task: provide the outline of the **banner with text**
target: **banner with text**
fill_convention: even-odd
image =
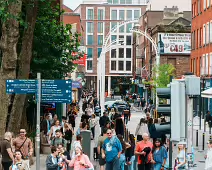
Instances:
[[[189,33],[159,33],[158,36],[158,46],[160,54],[190,54],[191,48],[191,34]]]

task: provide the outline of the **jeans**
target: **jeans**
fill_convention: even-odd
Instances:
[[[158,163],[154,164],[154,170],[161,170],[162,164],[161,163]]]
[[[10,165],[11,166],[13,162],[12,161],[10,162],[2,162],[3,170],[9,170]]]
[[[124,170],[125,164],[125,160],[126,158],[124,154],[121,154],[119,159],[120,169],[118,170]]]
[[[134,170],[134,166],[135,156],[132,156],[130,160],[130,163],[132,164],[128,165],[128,170]]]
[[[104,170],[119,170],[120,166],[118,157],[114,158],[115,159],[111,162],[106,162],[106,169]]]

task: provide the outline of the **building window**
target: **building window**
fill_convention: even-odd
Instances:
[[[210,34],[209,32],[210,36],[210,43],[212,43],[212,19],[210,22],[210,32],[209,30]],[[212,1],[212,0],[211,0],[211,1]]]
[[[125,11],[123,10],[119,10],[119,20],[125,20]]]
[[[102,48],[98,48],[98,59],[100,57],[102,50]]]
[[[209,21],[206,26],[206,36],[205,34],[206,38],[205,36],[206,40],[206,44],[209,44],[210,38],[210,33],[209,32],[210,30],[209,25],[210,27],[209,23]]]
[[[124,48],[119,48],[119,58],[124,58]]]
[[[104,20],[104,9],[98,9],[98,20]]]
[[[125,19],[129,20],[132,20],[132,10],[127,10],[127,18]]]
[[[204,3],[203,5],[205,6],[203,6],[205,11],[206,9],[206,5],[207,1],[205,0],[204,0],[203,4]]]
[[[210,0],[207,0],[207,8],[211,7],[210,6]]]
[[[117,27],[117,22],[111,22],[111,29],[114,29],[112,28]],[[118,30],[114,31],[114,32],[118,32],[116,31]]]
[[[126,45],[132,45],[131,40],[131,36],[126,36]]]
[[[131,61],[126,61],[126,71],[131,71]]]
[[[203,43],[202,42],[202,35],[203,31],[201,27],[199,33],[199,35],[200,39],[199,37],[199,46],[201,47]]]
[[[131,48],[126,48],[126,58],[131,58]]]
[[[124,61],[118,61],[118,70],[120,71],[124,71]]]
[[[130,29],[132,29],[132,23],[128,23],[130,24],[127,24],[127,28],[126,32],[129,33],[130,33]]]
[[[98,35],[98,45],[102,45],[103,43],[103,35]]]
[[[117,38],[117,36],[116,35],[112,35],[111,38],[111,42],[116,40]]]
[[[93,26],[93,22],[87,22],[87,33],[93,33],[94,27]]]
[[[198,8],[197,6],[198,10],[198,14],[200,14],[201,10],[201,0],[198,0]]]
[[[87,70],[92,70],[92,62],[94,61],[90,60],[87,60]]]
[[[93,10],[94,9],[87,9],[87,20],[93,20],[94,18],[94,14],[92,13],[94,13]]]
[[[194,57],[193,62],[193,73],[196,74],[196,59]]]
[[[208,54],[206,54],[205,57],[205,74],[208,75]]]
[[[196,38],[196,48],[198,48],[199,44],[199,29],[197,29]]]
[[[116,49],[112,49],[111,52],[111,58],[116,58]]]
[[[209,72],[211,76],[212,72],[212,53],[210,53],[210,72]]]
[[[132,4],[132,0],[126,0],[126,4]]]
[[[87,48],[87,59],[92,59],[93,57],[93,48]]]
[[[140,17],[140,10],[134,10],[134,19],[139,19]]]
[[[121,33],[124,33],[125,31],[124,27],[125,29],[125,25],[122,25],[119,29],[120,34]]]
[[[87,35],[87,45],[93,45],[93,35]]]
[[[111,69],[112,71],[116,71],[116,61],[111,61]]]
[[[117,10],[112,10],[111,13],[111,20],[117,20]]]
[[[206,27],[204,23],[203,28],[203,45],[205,45],[206,39],[205,34],[206,36]]]
[[[98,22],[98,33],[103,33],[103,22]]]
[[[120,0],[120,4],[125,4],[125,0]]]
[[[119,4],[119,0],[113,0],[113,4]]]

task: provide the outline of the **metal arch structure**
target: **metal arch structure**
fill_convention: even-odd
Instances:
[[[159,51],[157,45],[151,36],[145,32],[139,29],[133,28],[129,30],[132,31],[130,32],[141,34],[142,35],[149,40],[152,44],[155,50],[156,54],[156,65],[159,66],[160,62],[160,58]]]
[[[123,26],[131,23],[137,23],[140,21],[136,20],[128,20],[130,21],[125,21],[119,22],[118,27],[117,25],[113,27],[110,31],[106,36],[104,40],[103,46],[106,46],[108,43],[110,39],[111,33],[113,33],[118,29]]]
[[[100,97],[101,113],[105,112],[104,111],[105,95],[105,53],[107,46],[108,43],[110,39],[111,35],[111,33],[115,32],[116,30],[125,25],[132,23],[138,23],[138,20],[133,20],[131,21],[125,21],[121,22],[110,30],[110,31],[105,38],[103,45],[102,50],[100,57],[101,65],[100,73],[99,74],[101,78],[100,77],[100,82],[101,90]],[[139,29],[133,29],[135,28],[129,30],[132,32],[134,32],[142,35],[146,38],[152,43],[156,53],[156,65],[159,66],[160,62],[160,57],[159,52],[157,46],[157,45],[150,35],[143,31]]]

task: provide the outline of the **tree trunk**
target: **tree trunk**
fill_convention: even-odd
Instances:
[[[7,79],[15,79],[16,77],[17,54],[17,45],[19,37],[19,22],[14,18],[19,16],[21,12],[22,2],[21,0],[17,0],[16,2],[11,2],[8,6],[8,13],[15,17],[8,18],[7,21],[2,24],[2,34],[0,42],[0,47],[2,51],[2,60],[0,72],[0,124],[0,137],[4,136],[5,131],[7,114],[8,112],[8,108],[10,100],[10,96],[6,94],[6,84],[5,84]]]
[[[23,37],[21,50],[20,55],[18,60],[19,66],[18,74],[17,79],[28,79],[30,70],[30,65],[32,56],[32,52],[33,40],[35,26],[37,15],[37,13],[38,1],[30,0],[27,1],[26,16],[26,21],[28,25],[24,32]],[[14,100],[12,109],[8,126],[8,130],[13,132],[16,133],[18,132],[20,128],[23,110],[26,97],[26,95],[16,95]]]

